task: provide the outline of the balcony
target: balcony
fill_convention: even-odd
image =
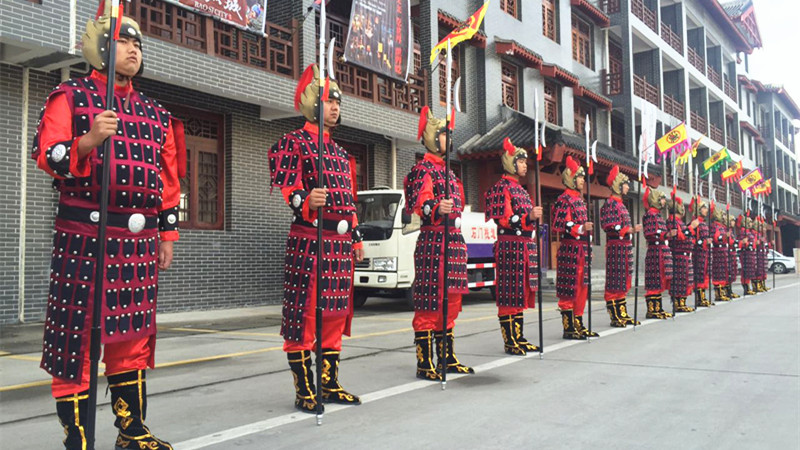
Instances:
[[[777,175],[778,179],[779,179],[785,183],[791,185],[789,186],[794,186],[794,184],[789,175],[781,169],[777,169]]]
[[[620,0],[600,0],[599,6],[602,11],[607,14],[612,14],[620,12],[621,9]]]
[[[665,94],[663,98],[663,110],[667,113],[680,120],[684,119],[684,103],[677,100],[673,97],[669,95]]]
[[[647,26],[654,32],[658,33],[657,21],[655,12],[654,12],[645,6],[642,0],[632,0],[631,5],[631,9],[632,13],[642,21]]]
[[[705,74],[705,70],[706,66],[704,59],[700,57],[696,50],[689,46],[687,51],[689,63],[702,73]]]
[[[718,143],[725,143],[724,135],[722,129],[716,126],[715,124],[711,123],[709,128],[709,137]]]
[[[690,115],[692,128],[706,135],[708,131],[708,122],[706,118],[701,116],[697,113],[695,111],[691,111]]]
[[[603,89],[603,95],[608,96],[618,95],[622,93],[622,73],[609,73],[605,69],[601,71],[601,77]]]
[[[663,40],[679,53],[682,55],[683,53],[683,47],[682,38],[675,33],[670,26],[661,21],[661,36]]]
[[[173,5],[160,0],[132,0],[126,14],[140,24],[143,34],[180,46],[239,63],[252,68],[296,79],[299,74],[298,35],[286,28],[267,21],[265,30],[267,35],[262,37]]]
[[[708,65],[707,68],[707,76],[710,81],[715,85],[721,89],[722,89],[722,82],[720,74],[710,65]]]
[[[729,150],[739,153],[738,152],[739,149],[737,140],[733,138],[730,136],[728,136],[726,141],[726,145]]]
[[[730,192],[730,202],[731,206],[739,208],[743,208],[742,197],[740,190],[736,188],[732,188],[729,192]]]
[[[735,87],[736,86],[731,84],[727,78],[725,78],[724,81],[724,91],[727,96],[736,102],[738,98],[737,96],[737,92]]]
[[[649,102],[657,106],[660,106],[660,92],[659,88],[647,82],[645,78],[634,75],[634,95],[644,99]]]

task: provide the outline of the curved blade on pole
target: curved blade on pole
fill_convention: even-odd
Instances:
[[[542,277],[542,261],[541,254],[542,250],[541,229],[541,219],[535,220],[535,236],[537,247],[537,283],[538,321],[539,343],[539,353],[540,359],[542,359],[544,350],[543,335],[543,326],[542,287],[541,283]],[[540,152],[543,152],[543,148],[539,144],[539,131],[538,127],[539,115],[539,106],[538,89],[534,89],[534,139],[533,143],[535,155],[534,158],[534,172],[536,201],[535,206],[541,206],[540,177],[540,168],[539,161],[541,157]]]
[[[457,78],[454,84],[453,91],[453,98],[455,110],[460,113],[461,112],[460,99],[460,89],[461,77],[460,77],[458,78]]]
[[[446,67],[446,120],[445,143],[445,199],[451,199],[450,184],[450,156],[452,108],[452,92],[451,88],[452,78],[452,49],[451,42],[448,38],[447,44]],[[447,324],[449,304],[447,277],[442,280],[444,285],[441,309],[442,313],[442,357],[446,359],[441,363],[441,389],[446,390],[446,383],[447,365],[446,360],[448,353]],[[444,237],[443,241],[444,249],[444,274],[449,273],[449,214],[444,214]]]
[[[547,122],[546,117],[542,122],[540,136],[542,149],[546,148],[547,147],[546,138],[546,128]]]
[[[336,80],[336,77],[334,67],[334,58],[335,44],[336,40],[334,36],[328,44],[327,65],[328,71],[327,75],[329,76],[331,80]]]
[[[317,113],[318,119],[318,142],[317,185],[320,189],[325,187],[324,170],[324,161],[323,157],[325,152],[324,135],[324,104],[322,100],[325,96],[325,58],[326,54],[325,49],[327,28],[326,19],[326,1],[322,0],[320,4],[319,65],[319,97]],[[316,268],[316,283],[315,287],[316,295],[315,321],[316,343],[315,347],[316,389],[316,425],[321,426],[323,417],[323,410],[321,393],[322,377],[322,339],[323,321],[322,298],[322,264],[317,263]],[[317,209],[318,226],[317,231],[317,254],[320,259],[324,256],[323,233],[323,206]]]

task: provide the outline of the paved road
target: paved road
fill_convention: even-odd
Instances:
[[[291,379],[278,335],[279,307],[266,307],[219,312],[168,314],[161,316],[156,370],[148,373],[149,405],[148,423],[155,433],[171,441],[177,449],[252,449],[324,446],[329,449],[438,447],[487,448],[661,448],[708,449],[800,448],[800,281],[793,275],[779,276],[776,290],[665,321],[647,321],[635,331],[610,329],[604,308],[596,301],[593,323],[602,336],[589,343],[560,340],[560,320],[551,296],[546,299],[544,310],[545,355],[523,358],[504,355],[495,310],[485,294],[469,295],[456,328],[456,348],[463,362],[476,366],[477,375],[450,378],[445,392],[436,384],[414,379],[411,313],[392,300],[371,299],[357,314],[352,337],[345,341],[340,379],[346,388],[362,395],[362,407],[328,407],[321,427],[314,426],[314,417],[294,411]],[[41,325],[3,327],[1,350],[12,354],[0,356],[0,441],[4,449],[55,449],[62,436],[44,373],[36,368]],[[102,392],[99,413],[98,448],[110,448],[115,435],[108,400]],[[538,331],[534,313],[527,314],[526,335],[535,341]]]

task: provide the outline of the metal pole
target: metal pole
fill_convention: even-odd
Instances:
[[[447,330],[449,306],[448,284],[447,280],[449,271],[449,245],[450,241],[449,232],[449,214],[445,214],[443,218],[444,220],[444,236],[443,240],[444,248],[443,292],[442,317],[442,338],[441,342],[442,346],[441,355],[438,360],[441,362],[441,389],[446,390],[446,380],[448,347]],[[446,77],[446,121],[445,144],[445,166],[446,170],[445,179],[445,199],[451,199],[450,184],[450,155],[451,135],[450,124],[452,119],[451,114],[452,94],[451,89],[452,75],[451,66],[452,62],[451,53],[451,43],[448,38],[447,44],[446,67],[447,72]]]
[[[322,344],[323,322],[322,293],[322,261],[324,249],[323,240],[323,207],[317,208],[317,257],[315,290],[316,294],[315,323],[316,343],[315,347],[316,387],[316,422],[318,426],[322,425],[323,414],[322,395]],[[321,0],[320,5],[319,64],[319,96],[317,112],[318,122],[318,139],[317,186],[321,189],[325,188],[324,169],[324,155],[325,151],[324,134],[324,104],[323,100],[325,93],[325,67],[326,21],[326,0]]]
[[[675,223],[675,229],[679,230],[678,220],[675,216],[676,202],[677,174],[677,156],[674,150],[671,155],[672,161],[672,188],[671,197],[672,201],[671,212],[672,219]],[[676,314],[674,298],[670,295],[671,299],[672,313],[672,319],[674,322]],[[673,274],[675,269],[675,259],[673,256]],[[673,235],[673,239],[677,239],[677,237]],[[673,277],[674,280],[674,274]]]
[[[588,283],[587,295],[588,313],[588,327],[589,335],[586,342],[591,342],[592,326],[592,241],[594,230],[589,233],[587,248],[588,249],[586,257],[587,259]],[[585,135],[587,170],[585,181],[587,192],[587,199],[586,203],[587,211],[587,222],[591,218],[590,214],[592,209],[591,206],[591,196],[589,167],[591,163],[590,136],[589,137],[590,127],[589,115],[587,113],[584,127]]]
[[[95,269],[94,294],[92,313],[92,324],[90,338],[90,383],[89,388],[86,421],[87,426],[86,433],[87,450],[95,450],[95,440],[98,373],[101,345],[101,324],[106,246],[106,238],[110,179],[109,174],[112,155],[112,135],[103,142],[100,199],[100,214],[97,239],[97,253]],[[120,5],[120,0],[112,0],[108,38],[108,52],[106,90],[106,109],[117,111],[115,97],[116,34],[115,30],[119,19]]]
[[[715,241],[713,233],[713,218],[712,213],[716,210],[715,198],[715,194],[712,189],[713,181],[713,169],[708,174],[709,219],[709,233],[711,237],[711,242],[708,261],[709,291],[709,297],[711,306],[715,304],[715,295],[713,271],[714,261],[714,251]]]
[[[641,202],[641,189],[643,182],[643,178],[642,174],[643,164],[647,164],[647,161],[642,161],[644,150],[644,134],[640,135],[639,147],[638,175],[639,179],[637,181],[637,195],[636,200],[634,203],[637,225],[641,223],[641,215],[642,211]],[[640,241],[640,232],[635,232],[635,270],[634,303],[634,319],[633,328],[635,333],[638,322],[639,275]]]
[[[777,237],[776,233],[777,223],[777,214],[773,201],[771,204],[773,227],[773,237],[772,260],[772,267],[774,265],[775,259],[776,245]],[[775,277],[775,271],[773,267],[772,279],[773,289],[775,289],[776,282]]]
[[[540,359],[543,359],[544,348],[543,341],[542,280],[542,260],[541,255],[542,251],[541,228],[541,219],[536,219],[535,224],[535,228],[537,248],[537,289],[538,317],[539,325],[538,329],[539,335],[539,353]],[[538,96],[538,88],[534,92],[534,149],[535,153],[534,158],[534,173],[536,200],[535,206],[541,206],[540,175],[539,153],[544,151],[544,148],[539,149],[538,111],[539,107]]]

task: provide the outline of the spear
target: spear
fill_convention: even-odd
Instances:
[[[772,232],[773,237],[772,242],[773,245],[771,254],[772,258],[772,267],[775,263],[776,241],[776,237],[777,215],[778,213],[775,208],[774,202],[771,202],[771,207],[773,227]],[[772,274],[773,289],[775,289],[775,271],[773,267]]]
[[[542,273],[541,269],[542,263],[541,255],[542,251],[542,243],[540,233],[540,225],[541,219],[537,218],[535,222],[535,232],[537,248],[537,291],[539,330],[539,353],[540,359],[542,359],[544,350],[543,339],[542,280]],[[535,154],[534,161],[534,173],[536,200],[536,204],[541,204],[540,179],[539,175],[540,167],[539,163],[540,153],[544,151],[544,145],[539,146],[539,141],[538,118],[539,111],[538,88],[534,92],[534,145]],[[544,128],[542,131],[542,139],[544,139]]]
[[[715,291],[713,288],[713,283],[714,247],[715,245],[713,233],[709,226],[711,237],[712,236],[708,263],[709,269],[708,268],[709,278],[709,289],[710,304],[715,305]],[[708,195],[710,204],[709,207],[709,223],[712,223],[711,217],[712,205],[714,211],[716,209],[715,200],[715,194],[712,187],[713,185],[713,170],[708,171]]]
[[[671,210],[672,219],[675,223],[676,231],[679,227],[675,216],[676,202],[677,176],[677,162],[678,156],[674,150],[671,155],[672,161],[672,186],[671,197],[672,201]],[[671,296],[672,312],[672,319],[674,322],[676,314],[674,298]],[[674,270],[674,263],[675,259],[673,257],[673,272]]]
[[[641,223],[641,205],[640,201],[643,179],[642,166],[648,163],[642,159],[646,150],[645,145],[645,135],[643,132],[640,136],[638,148],[639,150],[638,173],[637,192],[637,201],[634,202],[636,221]],[[634,320],[633,324],[635,332],[638,321],[638,309],[639,287],[639,262],[640,254],[639,250],[640,240],[640,233],[635,233],[635,266],[634,301]]]
[[[443,240],[444,248],[444,277],[443,282],[444,286],[442,310],[442,347],[440,360],[442,361],[441,366],[441,389],[446,390],[446,380],[448,347],[447,330],[449,301],[448,290],[449,258],[449,244],[450,240],[449,231],[449,214],[444,214],[444,236]],[[450,157],[451,135],[450,124],[452,119],[451,115],[452,95],[451,87],[452,79],[452,71],[451,42],[449,38],[447,42],[446,67],[446,120],[445,143],[445,161],[446,165],[445,182],[445,198],[449,200],[451,196],[450,187]]]
[[[101,349],[101,320],[103,296],[104,290],[103,286],[105,263],[110,177],[110,168],[112,141],[113,136],[109,136],[103,143],[100,196],[99,200],[100,214],[97,239],[98,246],[95,269],[93,310],[90,340],[90,373],[86,420],[86,437],[87,449],[94,450],[95,446],[98,372]],[[109,31],[108,36],[108,51],[105,106],[109,110],[117,110],[115,101],[116,51],[117,41],[119,37],[117,26],[122,14],[122,7],[119,0],[111,0]],[[105,9],[105,2],[103,1],[100,8]]]
[[[591,209],[590,178],[593,172],[592,167],[592,154],[589,143],[590,141],[590,132],[591,126],[588,113],[585,118],[584,130],[585,132],[585,142],[587,173],[585,179],[585,183],[587,190],[586,204],[587,210],[587,222],[590,217]],[[590,231],[587,247],[588,251],[586,256],[587,260],[588,282],[587,302],[588,304],[588,328],[590,337],[592,333],[592,281],[591,277],[592,263],[592,239],[594,231]],[[592,341],[587,336],[587,342]]]

